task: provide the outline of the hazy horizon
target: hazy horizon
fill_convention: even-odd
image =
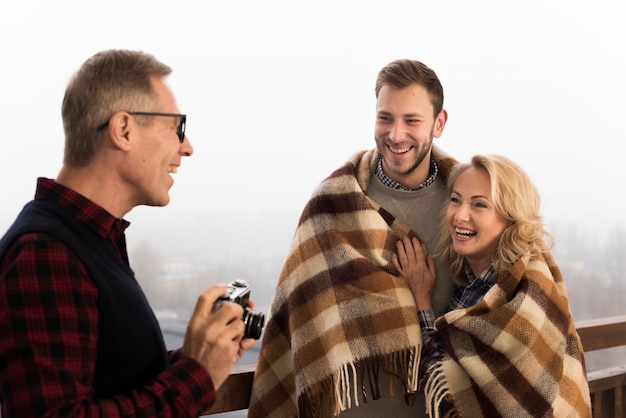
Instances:
[[[171,191],[171,204],[164,208],[137,207],[126,216],[133,224],[129,231],[129,242],[141,241],[162,224],[175,228],[177,217],[197,217],[196,227],[172,232],[172,237],[205,233],[207,240],[221,241],[212,231],[212,219],[219,218],[216,229],[226,226],[235,243],[269,234],[266,230],[292,231],[306,201],[317,184],[359,150],[374,147],[375,79],[380,68],[396,58],[420,59],[436,71],[443,84],[449,119],[442,136],[434,143],[461,161],[479,153],[499,153],[511,157],[529,173],[541,193],[544,219],[549,225],[570,221],[581,228],[599,232],[626,225],[620,210],[626,203],[625,194],[612,192],[613,183],[622,178],[620,144],[626,133],[622,117],[626,104],[626,56],[620,52],[626,32],[618,2],[601,0],[597,2],[532,0],[518,5],[489,0],[469,2],[457,1],[420,3],[412,1],[332,2],[325,0],[308,5],[286,1],[206,3],[184,0],[177,3],[137,0],[33,2],[4,2],[0,7],[0,36],[5,65],[0,68],[0,124],[4,129],[4,162],[0,167],[1,191],[5,197],[0,212],[0,232],[6,230],[24,204],[33,197],[37,176],[55,177],[61,167],[63,140],[60,106],[68,80],[84,61],[99,50],[113,48],[140,49],[151,53],[174,69],[169,81],[182,113],[188,114],[188,136],[195,149],[193,157],[184,158]],[[277,213],[276,225],[260,225],[260,230],[239,230],[239,220],[264,219]],[[176,248],[169,239],[161,238],[163,248]],[[225,250],[238,252],[237,243]]]

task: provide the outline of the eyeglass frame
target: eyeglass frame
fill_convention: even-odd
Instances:
[[[186,119],[187,115],[185,114],[167,113],[153,112],[131,111],[127,111],[128,114],[135,116],[152,116],[171,117],[180,118],[180,123],[176,129],[176,133],[178,137],[180,143],[183,143],[185,137]],[[101,125],[97,127],[97,132],[103,129],[110,123],[110,119]]]

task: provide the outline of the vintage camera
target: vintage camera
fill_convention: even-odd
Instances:
[[[264,326],[265,318],[264,314],[260,312],[255,312],[248,307],[248,303],[250,295],[250,288],[248,284],[245,280],[237,279],[229,284],[225,293],[216,300],[212,310],[214,312],[218,310],[225,302],[238,304],[244,308],[244,313],[241,319],[244,323],[244,338],[248,338],[259,339],[261,335]]]

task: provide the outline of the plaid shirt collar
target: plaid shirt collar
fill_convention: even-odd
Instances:
[[[126,219],[118,219],[113,216],[103,208],[75,191],[64,186],[51,179],[41,177],[37,179],[37,187],[35,199],[42,199],[56,202],[75,218],[85,224],[99,235],[106,239],[114,241],[122,238],[125,230],[130,224]]]
[[[408,188],[393,180],[388,177],[384,172],[382,166],[382,157],[379,158],[375,174],[382,183],[388,187],[399,190],[414,191],[420,190],[425,188],[431,185],[435,181],[438,176],[438,167],[435,161],[431,155],[431,167],[429,172],[430,174],[428,178],[424,182],[417,186],[412,188]]]
[[[464,264],[464,272],[467,279],[467,284],[464,286],[458,287],[449,305],[449,310],[465,308],[472,306],[479,302],[484,296],[493,286],[497,281],[498,276],[492,264],[479,275],[475,276],[467,261]]]

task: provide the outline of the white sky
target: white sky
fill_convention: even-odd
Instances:
[[[140,208],[130,214],[162,210],[165,216],[178,210],[226,210],[250,214],[282,210],[299,212],[315,185],[357,150],[374,147],[374,84],[378,69],[396,58],[416,58],[434,68],[443,83],[449,120],[442,137],[435,142],[462,161],[477,153],[502,153],[516,160],[528,171],[541,191],[546,220],[568,218],[587,226],[598,221],[624,224],[623,158],[626,100],[626,27],[620,1],[424,1],[368,0],[268,1],[128,0],[90,1],[4,1],[0,7],[0,125],[3,137],[0,170],[0,231],[6,229],[24,203],[33,197],[36,176],[55,177],[61,165],[63,141],[60,105],[67,81],[84,60],[99,50],[113,48],[141,49],[151,53],[175,69],[170,81],[181,111],[188,114],[188,133],[196,153],[184,161],[175,179],[170,207],[164,209]]]

